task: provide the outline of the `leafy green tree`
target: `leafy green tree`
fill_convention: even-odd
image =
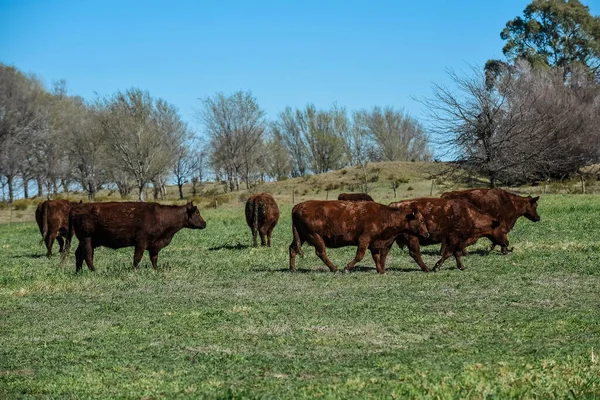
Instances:
[[[569,72],[571,66],[578,64],[586,66],[595,76],[600,77],[600,17],[591,16],[588,7],[577,0],[534,0],[524,10],[523,15],[507,22],[506,26],[500,34],[501,38],[506,41],[503,52],[509,60],[526,59],[535,67],[541,66],[562,67],[565,74]]]

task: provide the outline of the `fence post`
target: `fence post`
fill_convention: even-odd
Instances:
[[[292,189],[292,204],[295,204],[295,189]]]
[[[433,191],[435,184],[435,179],[432,179],[432,183],[430,191],[430,197],[432,197]]]

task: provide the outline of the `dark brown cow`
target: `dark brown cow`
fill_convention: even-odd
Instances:
[[[372,197],[369,195],[365,193],[342,193],[338,196],[338,200],[343,201],[374,201]]]
[[[252,232],[253,242],[253,246],[257,248],[257,235],[260,233],[261,245],[271,247],[271,239],[273,230],[277,224],[280,213],[277,203],[271,195],[267,193],[262,193],[250,197],[247,201],[245,207],[245,214],[247,223]]]
[[[92,203],[77,205],[71,209],[69,220],[70,224],[69,232],[75,234],[80,241],[76,251],[76,271],[80,271],[84,260],[90,270],[94,271],[93,258],[95,247],[103,246],[115,249],[126,247],[135,247],[133,266],[135,269],[142,258],[144,251],[148,250],[153,268],[157,270],[157,259],[159,251],[170,243],[174,235],[183,228],[202,229],[206,228],[206,223],[202,218],[197,207],[190,203],[184,206],[167,206],[154,203],[128,202],[109,202],[105,203]],[[67,251],[71,241],[68,240]]]
[[[460,270],[464,269],[461,259],[463,250],[468,246],[475,243],[480,237],[486,237],[494,242],[504,246],[509,245],[506,236],[506,232],[498,220],[483,212],[473,205],[463,200],[442,199],[434,198],[419,198],[389,204],[393,208],[400,207],[404,209],[408,207],[418,210],[424,217],[429,235],[428,237],[417,234],[403,233],[397,237],[396,242],[401,247],[408,246],[410,255],[414,259],[424,272],[429,272],[429,269],[423,261],[420,252],[420,245],[429,245],[442,243],[443,248],[442,257],[435,265],[434,270],[438,270],[450,255],[454,255],[457,265]]]
[[[367,249],[371,251],[378,273],[383,274],[385,270],[386,257],[396,237],[403,232],[421,235],[427,237],[427,233],[422,215],[408,206],[395,209],[378,203],[363,201],[358,202],[342,201],[307,201],[294,206],[292,213],[293,240],[289,247],[290,263],[290,270],[294,271],[296,254],[303,255],[301,248],[305,241],[315,247],[316,254],[329,268],[332,272],[336,272],[337,268],[329,259],[326,253],[326,247],[335,248],[350,246],[358,246],[356,256],[346,265],[346,270],[350,271],[364,256]]]
[[[537,208],[539,197],[524,197],[516,195],[501,189],[473,189],[467,190],[449,192],[442,194],[441,198],[452,199],[463,199],[473,204],[486,213],[499,220],[505,228],[507,233],[513,228],[519,217],[524,216],[528,219],[534,222],[538,222],[541,218],[537,212]],[[506,255],[509,249],[505,246],[502,246],[502,254]],[[492,243],[490,250],[494,249],[496,243]]]
[[[35,218],[47,250],[47,256],[52,257],[52,249],[55,239],[59,242],[59,253],[64,253],[64,242],[63,237],[67,236],[69,222],[68,224],[69,213],[74,203],[67,200],[47,200],[37,205],[35,213]]]

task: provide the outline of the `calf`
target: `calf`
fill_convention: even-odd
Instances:
[[[293,240],[289,247],[290,265],[290,270],[295,271],[295,260],[296,254],[302,255],[301,247],[305,241],[315,247],[316,254],[329,268],[332,272],[336,272],[337,268],[329,259],[326,253],[326,247],[336,248],[354,245],[358,247],[356,257],[346,265],[346,270],[350,271],[364,257],[366,250],[370,250],[376,265],[377,272],[381,274],[385,273],[385,264],[387,255],[396,237],[404,232],[426,237],[428,235],[422,215],[409,206],[399,206],[395,209],[378,203],[362,201],[358,202],[340,201],[308,201],[295,205],[292,211],[292,220]]]
[[[338,200],[343,201],[341,200],[348,201],[374,201],[372,197],[369,195],[365,193],[342,193],[338,196]]]
[[[148,250],[153,268],[157,270],[157,259],[159,251],[170,243],[174,235],[183,228],[202,229],[206,228],[206,223],[202,218],[197,207],[190,203],[184,206],[167,206],[154,203],[126,202],[109,202],[105,203],[90,203],[77,205],[71,209],[69,220],[69,233],[67,251],[70,244],[70,237],[74,233],[80,241],[76,251],[76,271],[80,271],[84,260],[91,271],[95,270],[93,263],[94,248],[103,246],[115,249],[135,246],[133,266],[135,269],[142,258],[144,251]]]
[[[47,200],[38,204],[35,213],[35,218],[47,250],[47,257],[51,257],[53,244],[55,239],[59,242],[59,252],[64,254],[64,242],[63,237],[67,237],[69,226],[68,222],[70,210],[75,203],[65,200]]]
[[[273,230],[277,224],[280,215],[278,205],[272,196],[266,193],[262,193],[250,197],[247,201],[245,207],[245,214],[247,223],[252,232],[253,242],[253,246],[257,248],[257,235],[260,233],[261,245],[271,247],[271,240]]]
[[[524,216],[528,219],[534,222],[538,222],[541,218],[537,212],[537,208],[539,197],[524,197],[516,195],[501,189],[473,189],[467,190],[449,192],[442,194],[441,198],[452,199],[462,199],[467,201],[479,208],[484,212],[501,221],[507,233],[513,228],[518,218]],[[502,245],[501,250],[505,256],[508,252],[508,248]],[[492,243],[490,250],[493,250],[496,244]]]
[[[396,242],[402,248],[407,245],[411,256],[424,272],[429,272],[427,265],[423,262],[420,251],[420,245],[429,245],[442,243],[442,257],[435,265],[434,270],[438,270],[450,255],[454,255],[459,270],[464,269],[461,259],[463,250],[468,246],[475,243],[481,237],[485,237],[503,246],[508,246],[505,229],[498,220],[480,210],[471,204],[463,200],[440,199],[434,198],[420,198],[391,203],[390,207],[413,208],[423,215],[429,236],[411,233],[403,233],[397,237]]]

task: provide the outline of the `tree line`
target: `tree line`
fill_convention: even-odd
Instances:
[[[68,95],[65,80],[57,82],[48,91],[38,77],[25,74],[14,67],[0,64],[0,185],[3,197],[9,202],[13,202],[17,189],[30,198],[30,186],[37,187],[35,196],[51,196],[70,189],[82,190],[92,200],[103,187],[118,191],[123,198],[135,194],[139,200],[144,200],[146,189],[151,187],[155,198],[163,197],[166,183],[171,182],[178,186],[180,198],[184,198],[183,185],[191,182],[193,193],[199,194],[200,184],[210,176],[222,183],[225,191],[251,188],[259,182],[325,172],[351,165],[366,166],[367,162],[387,160],[431,160],[426,131],[419,122],[404,112],[390,107],[375,107],[350,113],[345,108],[335,105],[323,111],[310,104],[301,109],[286,108],[271,122],[252,93],[241,91],[228,95],[220,93],[202,100],[195,116],[203,129],[202,135],[196,134],[182,119],[177,109],[163,99],[153,97],[146,91],[134,88],[90,100]]]
[[[112,188],[127,198],[133,191],[141,201],[147,187],[152,187],[155,199],[163,195],[167,181],[175,182],[183,199],[183,184],[191,183],[194,195],[209,175],[227,191],[251,188],[259,182],[326,172],[350,165],[365,168],[370,161],[432,160],[432,145],[440,157],[450,161],[451,171],[486,177],[491,187],[501,184],[519,184],[539,180],[573,176],[583,166],[600,162],[600,18],[591,15],[588,8],[576,0],[533,0],[520,16],[508,22],[500,34],[505,43],[503,50],[506,60],[489,60],[483,67],[461,74],[450,71],[451,87],[434,84],[432,97],[422,100],[428,113],[425,125],[403,111],[389,106],[350,111],[336,104],[322,110],[309,103],[303,108],[286,107],[270,121],[251,92],[219,93],[201,100],[195,117],[203,129],[200,136],[186,124],[174,106],[137,88],[90,100],[67,94],[65,81],[56,82],[49,91],[35,75],[25,74],[14,67],[0,64],[0,186],[2,196],[12,203],[18,186],[28,198],[31,184],[37,188],[36,196],[50,195],[75,187],[85,191],[92,200],[101,188]]]
[[[506,60],[489,60],[483,69],[474,68],[467,73],[460,74],[449,71],[453,87],[434,85],[432,97],[423,101],[428,111],[429,127],[433,140],[454,161],[452,171],[486,176],[492,188],[499,183],[510,185],[550,179],[561,179],[577,174],[581,167],[600,162],[600,18],[591,15],[588,8],[576,0],[535,0],[525,8],[523,15],[507,22],[500,35],[505,42],[503,50]]]

